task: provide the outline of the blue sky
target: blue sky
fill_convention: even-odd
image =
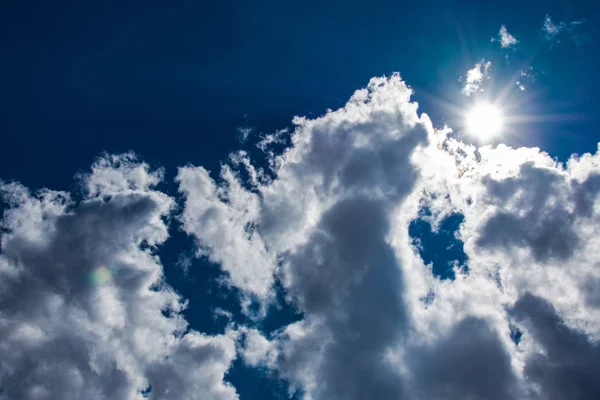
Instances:
[[[600,225],[599,182],[600,100],[598,6],[590,1],[434,1],[418,4],[396,1],[174,2],[7,2],[0,7],[1,90],[0,97],[0,191],[3,209],[0,263],[0,343],[0,398],[212,399],[507,398],[516,399],[595,398],[600,332],[596,230]],[[500,114],[497,136],[486,135],[494,115],[482,114],[482,104]]]

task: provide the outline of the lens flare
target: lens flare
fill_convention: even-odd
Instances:
[[[93,269],[90,273],[89,277],[89,281],[91,285],[97,287],[103,285],[111,279],[113,275],[113,271],[108,267],[103,265]]]

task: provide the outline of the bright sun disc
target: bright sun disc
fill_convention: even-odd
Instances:
[[[485,104],[478,104],[468,111],[466,118],[466,127],[469,134],[482,139],[490,138],[496,136],[502,132],[503,124],[503,118],[501,110],[496,106],[487,103]]]

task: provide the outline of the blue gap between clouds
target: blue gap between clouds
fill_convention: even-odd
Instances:
[[[425,264],[432,264],[432,273],[437,277],[443,280],[446,279],[455,280],[454,264],[459,266],[457,267],[467,270],[466,262],[467,258],[463,248],[463,242],[457,238],[456,234],[460,226],[464,220],[464,216],[459,213],[454,213],[447,217],[441,222],[437,231],[433,231],[431,223],[426,218],[431,216],[431,210],[425,207],[419,210],[419,217],[411,221],[409,228],[409,234],[412,240]]]
[[[255,328],[270,338],[274,332],[302,318],[293,305],[286,301],[284,290],[280,282],[275,282],[276,301],[269,309],[264,320],[254,321],[244,315],[240,305],[240,291],[221,283],[227,276],[218,265],[210,262],[205,258],[197,258],[189,251],[195,247],[192,239],[181,230],[179,222],[171,220],[170,237],[160,250],[160,255],[167,283],[188,301],[188,308],[182,313],[189,324],[189,329],[212,335],[223,333],[230,321],[228,317],[214,313],[217,308],[231,313],[231,323]],[[233,363],[225,378],[233,385],[242,400],[265,399],[289,399],[289,385],[264,368],[247,366],[239,356]],[[182,257],[191,261],[185,274],[181,263]],[[258,303],[251,303],[251,309],[258,309]],[[167,182],[166,186],[173,185]]]
[[[235,386],[237,392],[242,400],[283,399],[297,400],[301,398],[301,392],[296,392],[292,395],[288,394],[290,387],[287,382],[279,379],[276,374],[263,367],[254,367],[246,365],[239,356],[233,363],[225,378]],[[276,302],[270,306],[266,316],[263,320],[254,322],[240,315],[240,323],[253,327],[269,338],[280,329],[303,318],[302,314],[297,311],[294,306],[287,301],[284,288],[278,279],[274,286],[276,297]],[[251,307],[258,306],[258,304],[252,304]]]
[[[468,271],[466,263],[468,258],[464,252],[463,243],[461,240],[457,239],[456,234],[464,220],[464,216],[459,213],[454,213],[447,217],[440,223],[438,231],[433,232],[431,224],[425,219],[432,216],[430,209],[425,207],[419,210],[419,217],[411,221],[409,228],[409,233],[412,239],[412,243],[417,247],[419,253],[425,264],[432,264],[432,273],[437,277],[443,280],[447,279],[454,280],[456,277],[452,266],[457,265],[463,270]],[[510,337],[514,344],[518,346],[522,338],[523,332],[516,326],[511,323],[509,325],[510,333]],[[426,297],[421,300],[427,304],[433,303],[435,296],[431,291]]]
[[[510,334],[511,340],[512,340],[514,344],[518,346],[521,340],[523,333],[520,329],[512,324],[509,324]]]

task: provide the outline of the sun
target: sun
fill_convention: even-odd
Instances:
[[[481,103],[476,105],[468,111],[465,117],[465,125],[468,133],[473,136],[481,140],[484,140],[492,138],[501,134],[503,130],[503,115],[502,111],[498,106],[488,103]]]

